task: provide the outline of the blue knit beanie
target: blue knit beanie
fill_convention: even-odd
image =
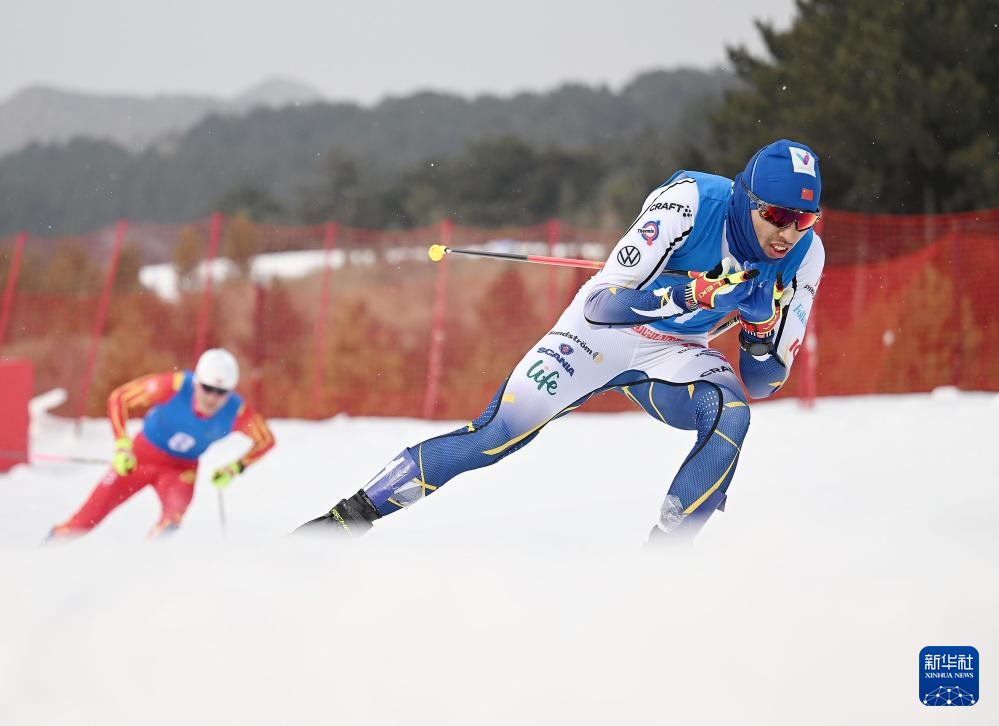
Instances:
[[[763,201],[774,205],[811,211],[818,211],[821,193],[821,176],[819,170],[819,159],[811,149],[803,143],[782,139],[764,147],[751,158],[741,177],[753,193]]]

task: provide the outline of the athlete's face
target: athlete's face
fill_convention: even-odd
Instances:
[[[772,259],[780,259],[787,255],[790,250],[809,230],[797,231],[795,223],[781,229],[762,218],[758,209],[751,209],[751,216],[754,229],[759,243],[765,255]]]
[[[195,386],[195,405],[198,412],[207,416],[213,416],[228,400],[232,392],[198,384]]]

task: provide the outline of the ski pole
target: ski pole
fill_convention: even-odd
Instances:
[[[447,254],[458,254],[533,263],[600,270],[605,264],[599,261],[531,255],[450,248],[439,244],[431,245],[428,251],[429,258],[436,262],[441,260]]]
[[[17,451],[0,450],[0,459],[11,459],[23,463],[31,463],[31,461],[41,461],[59,463],[104,465],[108,465],[108,460],[86,457],[57,455],[51,454],[39,454]]]
[[[450,248],[442,245],[435,244],[429,248],[428,253],[430,259],[436,262],[442,260],[445,254],[457,254],[534,263],[602,270],[604,263],[599,261],[508,253],[503,253]],[[738,317],[733,317],[719,325],[707,334],[708,340],[718,337],[734,327],[738,324]],[[660,274],[666,274],[688,276],[689,272],[685,270],[664,269]]]
[[[597,270],[602,269],[605,263],[601,261],[522,254],[494,252],[451,248],[442,245],[436,244],[431,246],[428,252],[430,259],[436,262],[441,260],[447,254],[456,254],[549,265],[590,269]],[[682,270],[665,269],[659,274],[667,274],[688,276],[688,271]]]
[[[708,333],[707,338],[709,340],[713,340],[739,324],[739,316],[734,316],[721,323]]]

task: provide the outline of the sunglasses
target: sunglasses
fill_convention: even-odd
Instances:
[[[767,203],[755,195],[743,181],[742,184],[751,201],[756,207],[760,214],[761,218],[780,229],[784,229],[793,223],[798,231],[806,231],[812,228],[821,216],[821,211],[809,211],[779,206]]]
[[[202,391],[208,394],[213,394],[219,396],[226,395],[230,392],[228,389],[211,386],[203,383],[198,384]]]

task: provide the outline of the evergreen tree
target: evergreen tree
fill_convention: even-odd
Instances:
[[[197,286],[198,282],[194,277],[193,272],[205,258],[207,249],[207,243],[199,229],[194,226],[185,226],[180,231],[172,252],[173,262],[178,278],[178,287],[182,289],[189,289]]]
[[[777,137],[795,138],[811,145],[820,156],[824,182],[823,201],[826,206],[861,211],[903,213],[931,213],[999,206],[999,7],[997,0],[976,0],[883,2],[879,0],[797,0],[798,16],[785,32],[764,23],[757,23],[770,57],[757,59],[744,49],[730,50],[730,58],[746,89],[730,92],[714,119],[717,154],[713,159],[719,171],[734,174],[757,149]]]
[[[252,184],[240,184],[223,195],[214,206],[213,210],[232,216],[243,216],[250,220],[258,222],[269,221],[281,221],[284,211],[282,206],[273,196],[263,189]]]
[[[258,229],[246,213],[240,213],[226,221],[222,243],[222,255],[232,261],[236,266],[238,274],[244,278],[249,276],[253,258],[264,250]]]
[[[139,244],[133,240],[126,240],[122,248],[113,284],[112,292],[116,294],[140,291],[142,287],[139,278],[139,273],[143,265],[143,256]]]

